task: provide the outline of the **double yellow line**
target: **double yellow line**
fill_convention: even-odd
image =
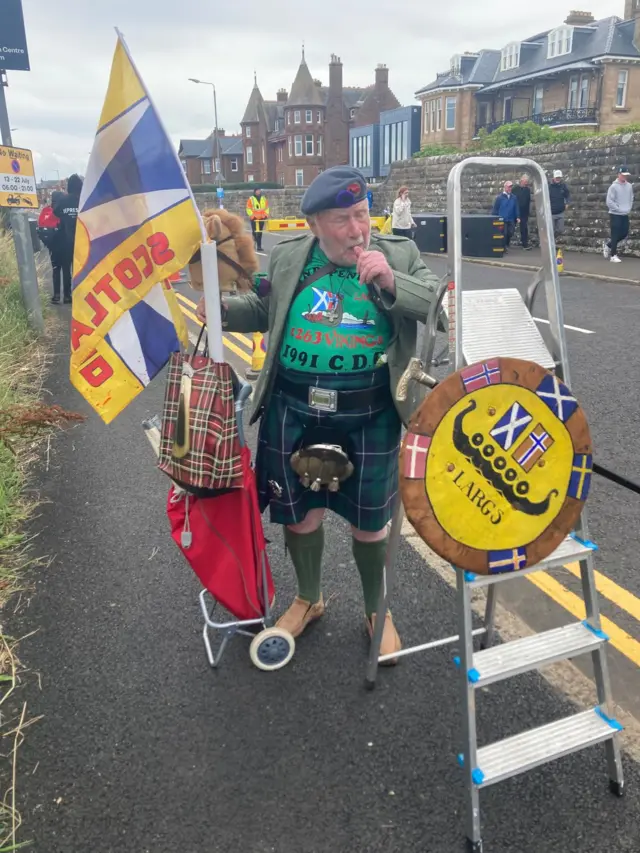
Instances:
[[[539,572],[526,576],[528,580],[558,604],[578,619],[585,619],[585,609],[583,599],[571,591],[547,572]],[[640,623],[640,599],[601,573],[595,571],[596,583],[599,594],[617,607],[630,615]],[[640,668],[640,642],[607,617],[601,616],[602,629],[609,636],[611,645]],[[252,340],[246,336],[238,333],[229,333],[223,336],[225,346],[233,353],[247,363],[251,364]],[[195,314],[196,304],[180,293],[176,292],[182,312],[199,327],[203,326]],[[577,578],[580,578],[579,562],[567,564],[564,568]]]
[[[247,363],[251,365],[251,354],[253,345],[251,339],[239,333],[229,333],[223,336],[224,344],[228,349]],[[195,303],[177,291],[174,291],[176,296],[179,301],[182,312],[200,328],[203,325],[194,313],[197,307]],[[248,352],[236,343],[230,338],[233,338],[246,348],[248,348]]]

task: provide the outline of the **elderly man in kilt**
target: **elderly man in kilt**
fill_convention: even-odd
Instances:
[[[372,635],[384,565],[389,522],[398,485],[398,455],[402,424],[411,414],[394,400],[393,390],[416,349],[417,322],[425,319],[438,282],[425,266],[414,243],[404,237],[371,235],[366,183],[361,173],[345,165],[326,170],[312,182],[304,196],[301,208],[313,233],[282,241],[271,252],[267,276],[257,292],[227,299],[222,305],[223,327],[236,332],[268,332],[268,353],[257,384],[252,423],[261,418],[256,464],[261,510],[269,506],[271,522],[284,525],[285,541],[297,575],[298,595],[278,623],[295,637],[324,613],[321,576],[325,532],[323,522],[327,508],[351,524],[353,554],[362,584],[367,629]],[[290,458],[301,447],[322,443],[342,446],[353,467],[353,472],[337,486],[320,488],[295,472]],[[392,654],[402,647],[389,613],[384,626],[381,654]]]

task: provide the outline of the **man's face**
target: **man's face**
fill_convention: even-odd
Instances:
[[[528,178],[523,176],[520,181],[520,185],[523,187],[527,187],[529,182],[528,183]]]
[[[554,177],[552,182],[559,183],[562,181],[562,177]]]
[[[352,266],[356,264],[357,258],[353,248],[359,246],[366,250],[369,246],[370,234],[370,218],[368,204],[366,199],[353,206],[345,209],[338,208],[324,211],[309,218],[309,224],[312,232],[318,239],[321,247],[329,260],[340,266]]]
[[[509,183],[505,183],[504,188],[505,193],[510,194],[511,194],[512,190],[512,183],[508,182]]]
[[[623,183],[627,181],[627,175],[620,173],[619,176],[619,181]]]
[[[261,196],[261,190],[256,190],[255,192],[255,196],[259,199]]]

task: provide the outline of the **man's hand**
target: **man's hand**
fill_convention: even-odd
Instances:
[[[357,259],[357,272],[359,276],[359,280],[361,284],[376,283],[380,288],[389,292],[395,295],[395,281],[394,274],[385,257],[381,252],[373,251],[366,251],[360,247],[354,249]]]

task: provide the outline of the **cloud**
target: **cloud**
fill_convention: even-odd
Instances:
[[[84,170],[105,96],[116,37],[113,27],[117,25],[124,34],[142,76],[173,139],[204,136],[214,127],[212,89],[188,82],[189,76],[216,82],[219,124],[229,132],[237,132],[253,83],[254,69],[264,98],[273,98],[280,87],[290,90],[301,56],[302,42],[312,75],[327,83],[329,56],[335,52],[343,60],[345,85],[367,86],[373,82],[375,66],[381,62],[389,66],[391,87],[401,103],[415,103],[414,92],[447,67],[452,54],[482,48],[496,48],[561,24],[569,11],[552,0],[538,0],[533,8],[527,4],[506,6],[503,0],[450,0],[441,4],[431,0],[409,0],[397,5],[385,0],[323,0],[322,4],[303,4],[296,0],[246,0],[237,4],[191,0],[118,0],[92,3],[75,0],[26,0],[23,4],[32,71],[9,73],[8,103],[15,144],[34,149],[39,179]],[[624,0],[592,0],[586,5],[597,18],[623,13]]]

